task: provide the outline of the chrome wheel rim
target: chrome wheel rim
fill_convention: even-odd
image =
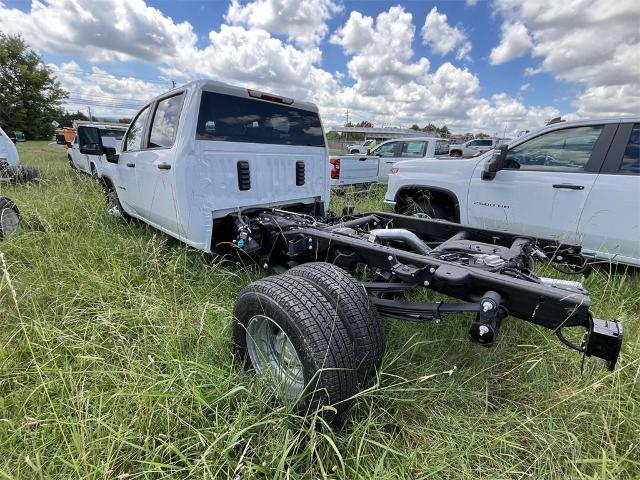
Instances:
[[[252,365],[259,374],[268,376],[281,395],[288,401],[295,401],[304,390],[304,378],[302,362],[288,336],[275,322],[265,315],[257,315],[251,318],[247,326],[247,350]]]
[[[19,226],[19,218],[17,214],[13,209],[9,208],[4,208],[0,213],[0,226],[2,230],[2,236],[10,235],[14,233],[18,230]]]

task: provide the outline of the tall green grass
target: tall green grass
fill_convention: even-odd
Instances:
[[[455,317],[438,324],[416,325],[384,320],[388,346],[382,372],[373,387],[359,393],[347,424],[339,432],[313,428],[280,405],[265,385],[239,368],[230,351],[230,314],[237,291],[262,274],[255,267],[217,263],[141,223],[125,224],[107,214],[101,191],[89,178],[70,171],[63,152],[41,141],[19,145],[22,162],[38,166],[42,180],[28,185],[0,185],[0,194],[12,197],[22,211],[23,232],[0,243],[0,478],[293,478],[634,479],[640,478],[640,277],[637,273],[611,274],[599,269],[584,282],[592,293],[595,315],[624,321],[625,343],[617,371],[611,373],[587,361],[582,376],[580,356],[562,346],[550,331],[512,318],[505,322],[499,344],[490,351],[467,342],[468,316]],[[352,203],[361,211],[382,208],[382,189],[364,195],[350,193],[333,199],[333,211]]]

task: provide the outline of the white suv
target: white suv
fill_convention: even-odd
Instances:
[[[453,220],[463,224],[485,228],[507,230],[529,235],[555,238],[565,242],[582,244],[584,255],[600,259],[640,266],[640,117],[555,123],[518,139],[496,151],[503,154],[490,153],[467,159],[405,161],[397,163],[389,179],[385,202],[395,204],[397,212],[410,213],[422,212],[430,216]]]
[[[484,153],[493,149],[500,144],[497,139],[474,139],[462,144],[451,144],[449,147],[449,155],[453,157],[468,157],[475,156],[481,153]]]

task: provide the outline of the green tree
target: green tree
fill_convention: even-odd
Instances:
[[[361,121],[355,125],[356,127],[373,128],[374,125],[369,121]]]
[[[424,127],[423,130],[427,132],[434,132],[438,131],[438,128],[432,123],[430,123]]]
[[[448,138],[451,134],[451,133],[447,126],[445,125],[444,125],[436,130],[437,134],[444,138]]]
[[[61,104],[64,99],[68,97],[68,93],[62,89],[56,79],[43,63],[41,57],[30,48],[20,36],[11,36],[0,32],[0,127],[6,131],[22,131],[30,139],[50,138],[54,131],[54,126],[50,123],[62,114]]]
[[[413,124],[410,128],[413,130],[418,131],[422,130],[421,129],[417,124]]]
[[[126,118],[121,118],[117,120],[117,123],[130,124],[132,120],[132,118],[130,118],[124,117]]]

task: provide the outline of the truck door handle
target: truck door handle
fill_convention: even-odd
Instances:
[[[580,185],[568,184],[554,184],[552,188],[563,189],[580,190],[584,190],[584,186]]]
[[[133,168],[135,167],[135,163],[130,162],[125,164],[127,165],[125,166]]]
[[[359,158],[359,161],[366,161],[367,159],[367,157],[363,157]]]
[[[171,165],[168,163],[163,162],[157,164],[157,168],[163,170],[169,170],[171,169]]]

